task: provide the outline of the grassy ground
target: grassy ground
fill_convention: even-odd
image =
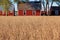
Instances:
[[[51,16],[18,16],[20,17],[16,16],[15,17],[13,16],[9,17],[11,16],[6,17],[8,16],[2,17],[4,16],[0,17],[0,40],[60,40],[60,17],[58,16],[53,16],[55,17]]]

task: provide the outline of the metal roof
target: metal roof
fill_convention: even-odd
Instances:
[[[51,9],[56,10],[60,10],[60,6],[52,6]]]

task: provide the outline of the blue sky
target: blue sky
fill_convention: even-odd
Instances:
[[[14,3],[13,0],[11,0],[11,3],[12,1],[14,5],[15,7],[15,11],[17,11],[17,5],[18,4]],[[58,6],[54,1],[53,6]],[[29,1],[33,1],[35,0],[31,0]]]

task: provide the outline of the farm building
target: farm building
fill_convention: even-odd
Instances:
[[[60,15],[60,6],[52,6],[51,9],[51,15]]]
[[[1,5],[0,8],[0,16],[6,16],[6,15],[10,16],[14,16],[15,12],[15,9],[13,4],[11,4],[8,10],[8,14],[7,15],[5,10],[4,12],[4,9]]]
[[[9,15],[14,16],[16,15],[15,12],[15,7],[12,3],[9,9],[8,16],[11,16]]]
[[[19,1],[18,4],[18,15],[28,15],[26,16],[33,15],[40,15],[41,6],[41,2],[39,1],[32,1],[24,2],[26,1],[23,2]]]

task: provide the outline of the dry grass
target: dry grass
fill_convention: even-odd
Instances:
[[[60,18],[58,15],[57,17],[55,16],[53,17],[52,15],[51,17],[47,16],[48,17],[42,16],[44,17],[40,16],[31,16],[33,17],[29,16],[30,17],[26,16],[22,16],[18,17],[19,16],[13,17],[8,17],[4,16],[6,17],[0,17],[0,40],[60,40]]]

